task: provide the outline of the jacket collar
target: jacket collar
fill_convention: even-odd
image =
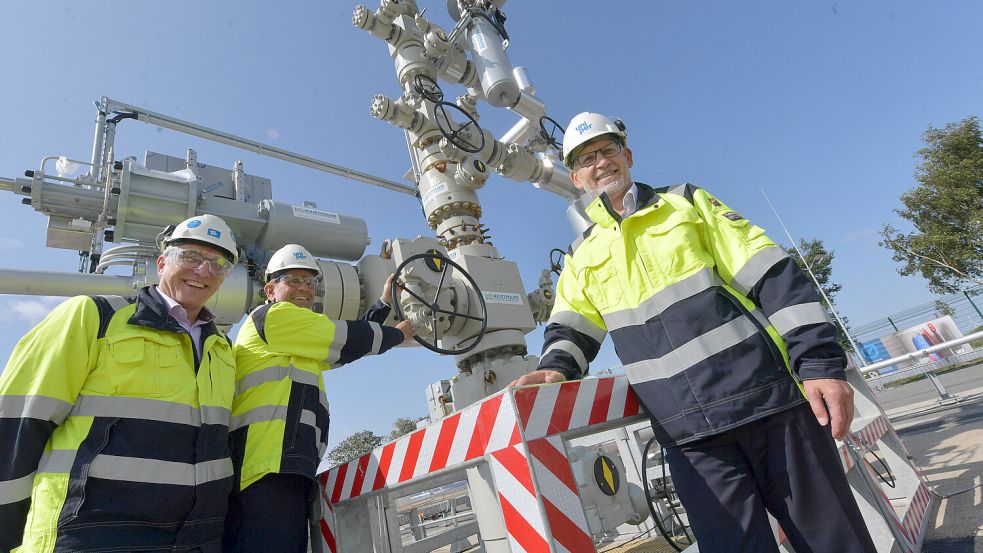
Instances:
[[[592,221],[603,227],[608,227],[621,222],[622,218],[612,207],[609,199],[606,194],[602,194],[588,205],[585,211]],[[646,184],[639,182],[635,182],[638,192],[636,213],[646,208],[656,205],[660,198],[653,188]]]
[[[144,287],[139,291],[135,304],[135,311],[127,323],[177,333],[187,333],[169,314],[168,305],[159,292],[156,285]],[[219,334],[214,321],[210,321],[202,327],[202,340],[213,334]]]

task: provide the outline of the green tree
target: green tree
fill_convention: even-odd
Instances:
[[[802,270],[813,274],[811,279],[815,287],[825,293],[825,297],[820,293],[820,301],[827,311],[830,319],[837,326],[837,340],[845,350],[852,350],[850,343],[832,311],[835,306],[835,296],[842,289],[842,285],[832,281],[832,262],[835,256],[835,252],[827,249],[821,239],[815,238],[810,240],[800,239],[797,250],[793,248],[784,248]],[[841,317],[844,323],[849,328],[848,322],[845,317]],[[832,306],[826,301],[832,302]]]
[[[937,319],[946,316],[950,316],[955,317],[956,315],[955,311],[949,304],[944,301],[940,299],[936,299],[934,303],[934,308],[936,313]]]
[[[399,417],[393,423],[393,428],[386,438],[387,441],[392,441],[417,429],[416,423],[426,417],[420,418],[415,418]]]
[[[883,225],[880,245],[892,250],[894,260],[900,264],[899,273],[904,276],[919,274],[925,278],[931,291],[942,294],[955,293],[968,284],[983,284],[983,138],[978,117],[972,116],[958,123],[951,123],[940,129],[929,127],[922,137],[928,146],[916,152],[921,161],[915,174],[918,185],[902,194],[900,198],[903,208],[894,210],[912,229],[906,232],[890,224]]]
[[[327,457],[331,466],[336,466],[347,462],[359,457],[377,447],[383,443],[384,438],[375,434],[368,430],[364,430],[355,433],[342,440],[339,444],[328,453]]]

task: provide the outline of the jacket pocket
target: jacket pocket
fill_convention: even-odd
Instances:
[[[160,397],[175,392],[181,379],[179,359],[182,354],[182,348],[180,344],[148,339],[148,336],[129,336],[121,338],[111,338],[107,345],[109,351],[108,366],[110,393],[122,396],[150,398]]]
[[[58,523],[59,528],[75,522],[86,503],[86,495],[91,492],[89,481],[89,470],[96,457],[107,447],[113,427],[117,424],[120,418],[112,418],[94,417],[88,434],[82,442],[76,452],[76,456],[69,474],[68,488]]]
[[[596,309],[603,313],[618,309],[622,299],[622,284],[618,276],[614,261],[610,253],[605,251],[592,256],[584,262],[583,277],[585,284],[585,291],[588,298]]]
[[[703,244],[703,220],[692,210],[674,212],[662,222],[651,225],[645,229],[646,242],[639,247],[646,257],[648,263],[654,263],[670,281],[675,281],[677,277],[689,274],[694,268],[714,264],[709,251]]]

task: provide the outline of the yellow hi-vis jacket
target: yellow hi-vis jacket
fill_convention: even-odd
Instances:
[[[228,425],[234,389],[234,355],[229,341],[211,322],[202,329],[202,356],[196,355],[190,335],[173,320],[155,287],[142,289],[134,299],[115,296],[74,297],[56,308],[17,344],[0,378],[0,525],[0,550],[6,551],[24,540],[19,552],[86,551],[220,551],[224,517],[234,477],[228,447]]]
[[[791,258],[758,228],[702,189],[686,184],[657,190],[638,182],[637,210],[622,220],[603,194],[586,208],[594,224],[565,258],[565,265],[558,282],[555,305],[548,324],[539,368],[561,371],[569,378],[580,378],[596,355],[604,337],[608,332],[642,407],[650,416],[658,440],[662,446],[681,444],[719,433],[805,402],[798,379],[844,378],[845,355],[835,340],[836,333],[811,283]]]
[[[294,474],[314,479],[318,465],[326,447],[329,422],[329,415],[322,372],[368,355],[382,353],[403,342],[403,334],[398,329],[370,321],[334,321],[323,315],[287,302],[264,304],[252,311],[240,330],[235,341],[237,376],[232,422],[232,455],[238,477],[238,489],[242,490],[268,474]],[[385,320],[390,308],[380,309],[376,303],[366,316],[381,322]]]

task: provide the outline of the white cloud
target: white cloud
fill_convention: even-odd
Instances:
[[[22,248],[25,244],[21,241],[16,239],[7,237],[2,237],[4,238],[0,238],[0,250],[5,250]]]
[[[36,298],[11,300],[0,303],[0,320],[7,322],[20,322],[32,325],[36,324],[42,320],[53,308],[67,299],[63,297],[41,296]]]
[[[866,228],[853,233],[847,235],[840,239],[840,243],[847,243],[860,240],[864,240],[872,236],[878,235],[879,233],[878,229],[870,228]]]

